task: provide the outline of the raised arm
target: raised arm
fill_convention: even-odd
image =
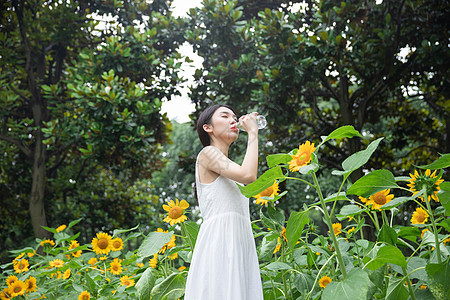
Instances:
[[[239,120],[241,125],[244,127],[248,134],[247,149],[242,165],[235,163],[226,156],[217,148],[213,146],[209,146],[204,149],[200,155],[199,160],[200,165],[207,170],[226,177],[238,182],[245,184],[249,184],[256,180],[257,176],[258,162],[258,130],[255,118],[258,113],[252,113],[254,114],[244,116]]]

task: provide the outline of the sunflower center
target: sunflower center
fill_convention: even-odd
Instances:
[[[102,239],[99,239],[97,245],[100,249],[104,249],[108,248],[108,240],[104,238],[100,238]]]
[[[266,189],[262,192],[261,191],[261,196],[264,197],[270,197],[272,195],[273,191],[273,187],[270,187]]]
[[[84,295],[82,299],[85,300],[89,300],[89,296],[88,295]]]
[[[179,208],[181,207],[176,206],[172,208],[171,209],[169,212],[169,217],[172,219],[176,219],[180,217],[183,213],[183,209]]]
[[[115,271],[118,271],[119,267],[118,265],[115,265],[111,268]]]
[[[423,213],[418,213],[417,216],[417,221],[420,223],[424,223],[425,217]]]
[[[121,244],[119,241],[117,241],[113,243],[113,247],[116,248],[120,248]]]
[[[14,287],[13,291],[15,292],[13,293],[18,293],[23,289],[19,286],[15,286],[17,287]]]
[[[384,193],[383,192],[379,192],[377,193],[373,196],[374,202],[378,204],[379,205],[384,205],[386,202],[386,197]]]
[[[312,154],[306,151],[304,152],[302,152],[297,158],[297,165],[301,165],[306,164],[309,159],[310,161],[311,155]]]

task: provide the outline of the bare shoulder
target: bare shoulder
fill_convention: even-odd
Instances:
[[[217,157],[225,156],[217,147],[213,146],[207,146],[200,152],[199,159],[213,160],[219,158]]]

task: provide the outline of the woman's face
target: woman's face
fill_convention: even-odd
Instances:
[[[237,124],[237,118],[233,111],[226,107],[219,107],[214,113],[211,119],[211,123],[209,126],[209,133],[212,138],[225,140],[230,142],[234,142],[238,137],[239,131],[236,126]]]

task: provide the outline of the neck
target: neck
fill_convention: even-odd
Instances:
[[[218,140],[214,140],[214,138],[211,142],[211,146],[215,146],[217,148],[227,157],[228,157],[228,153],[229,147],[230,145],[224,141]]]

